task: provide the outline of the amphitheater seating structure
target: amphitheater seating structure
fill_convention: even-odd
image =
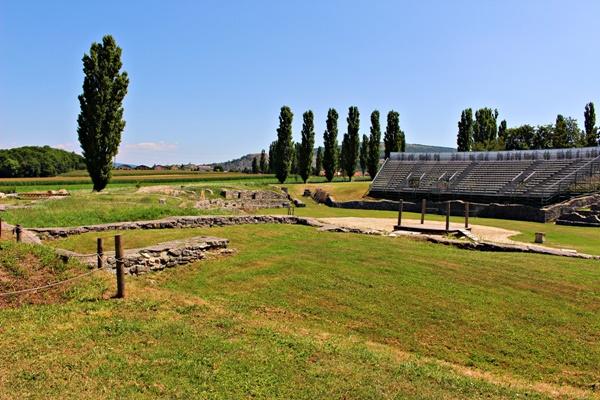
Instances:
[[[372,183],[369,194],[373,197],[395,199],[433,198],[439,200],[452,200],[459,199],[469,201],[545,205],[573,196],[573,188],[585,180],[600,179],[600,147],[593,148],[520,151],[446,153],[392,153],[382,166]]]

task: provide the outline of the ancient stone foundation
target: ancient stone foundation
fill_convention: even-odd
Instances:
[[[228,240],[220,238],[202,237],[194,237],[184,240],[171,241],[140,249],[126,250],[123,258],[125,271],[129,274],[136,275],[154,271],[158,271],[195,262],[206,257],[207,252],[218,250],[226,249],[228,244]],[[109,256],[106,260],[107,266],[116,269],[116,260],[114,256]]]
[[[191,228],[202,227],[225,226],[251,224],[296,224],[314,226],[321,226],[314,219],[294,216],[280,215],[245,215],[243,216],[195,216],[173,217],[157,220],[126,222],[113,223],[75,227],[43,228],[29,228],[29,230],[43,240],[49,240],[67,237],[73,235],[77,235],[89,232],[98,232],[116,230],[157,229]]]

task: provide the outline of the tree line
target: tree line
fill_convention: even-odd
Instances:
[[[525,150],[559,148],[590,147],[600,146],[600,132],[596,124],[594,104],[591,102],[585,105],[584,114],[584,130],[580,129],[576,119],[558,114],[555,123],[551,124],[534,126],[527,124],[515,127],[508,127],[505,119],[497,123],[499,112],[490,108],[483,108],[476,110],[474,119],[472,109],[468,108],[462,111],[458,124],[457,151]]]
[[[287,106],[282,106],[280,112],[276,140],[270,144],[268,159],[263,161],[264,149],[261,155],[261,161],[253,159],[253,171],[274,173],[281,184],[291,174],[299,175],[305,183],[311,175],[321,175],[322,171],[328,181],[332,181],[335,175],[339,173],[351,180],[358,168],[373,179],[379,168],[381,137],[380,112],[374,109],[370,116],[370,134],[360,136],[360,112],[356,106],[349,107],[348,112],[346,133],[343,133],[341,147],[338,141],[338,113],[333,107],[328,110],[325,129],[323,135],[323,146],[317,148],[315,164],[313,160],[315,139],[314,115],[311,110],[304,112],[300,142],[294,143],[292,133],[293,111]],[[383,139],[385,159],[393,152],[404,152],[406,147],[405,134],[400,128],[398,111],[388,111],[386,128]]]
[[[85,168],[85,162],[83,157],[75,153],[53,148],[46,146],[41,147],[37,146],[28,146],[17,148],[0,150],[0,178],[21,177],[51,177],[72,170]]]

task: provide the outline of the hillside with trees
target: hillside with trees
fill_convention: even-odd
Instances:
[[[41,147],[37,146],[27,146],[18,148],[6,149],[0,149],[0,177],[4,178],[17,177],[49,177],[73,170],[81,169],[85,169],[85,162],[82,156],[75,153],[53,148],[46,146]]]

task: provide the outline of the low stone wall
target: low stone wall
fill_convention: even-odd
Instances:
[[[562,214],[566,214],[577,211],[578,209],[590,206],[600,205],[600,193],[595,194],[577,197],[560,203],[546,207],[543,209],[546,214],[548,221],[553,221],[559,218]]]
[[[581,226],[596,227],[600,227],[600,212],[596,211],[578,211],[562,215],[556,220],[556,224],[561,225]]]
[[[210,199],[206,200],[200,200],[195,203],[195,208],[202,209],[224,209],[247,210],[254,210],[264,208],[288,208],[291,202],[286,199],[283,200],[279,199],[262,199],[258,200],[246,199],[225,200],[221,199]]]
[[[208,252],[222,251],[226,250],[229,242],[228,239],[214,237],[199,236],[181,240],[177,240],[166,242],[143,248],[126,250],[123,255],[124,269],[127,274],[135,275],[162,270],[195,262],[205,258]],[[93,267],[97,265],[97,255],[84,255],[60,249],[56,249],[56,253],[66,259],[71,258],[75,258]],[[114,251],[105,253],[105,267],[116,269],[116,260]]]
[[[229,240],[220,238],[210,237],[195,237],[185,240],[165,242],[145,248],[125,251],[125,255],[123,256],[125,271],[129,274],[136,275],[192,263],[205,258],[207,252],[227,248]],[[114,256],[106,258],[107,266],[116,269],[116,258]]]
[[[314,226],[323,226],[312,218],[282,215],[245,215],[243,216],[193,216],[173,217],[157,220],[113,223],[75,227],[43,228],[29,228],[28,230],[32,232],[43,240],[49,240],[67,237],[73,235],[77,235],[89,232],[98,232],[115,230],[160,229],[189,228],[238,225],[251,224],[294,224]]]

